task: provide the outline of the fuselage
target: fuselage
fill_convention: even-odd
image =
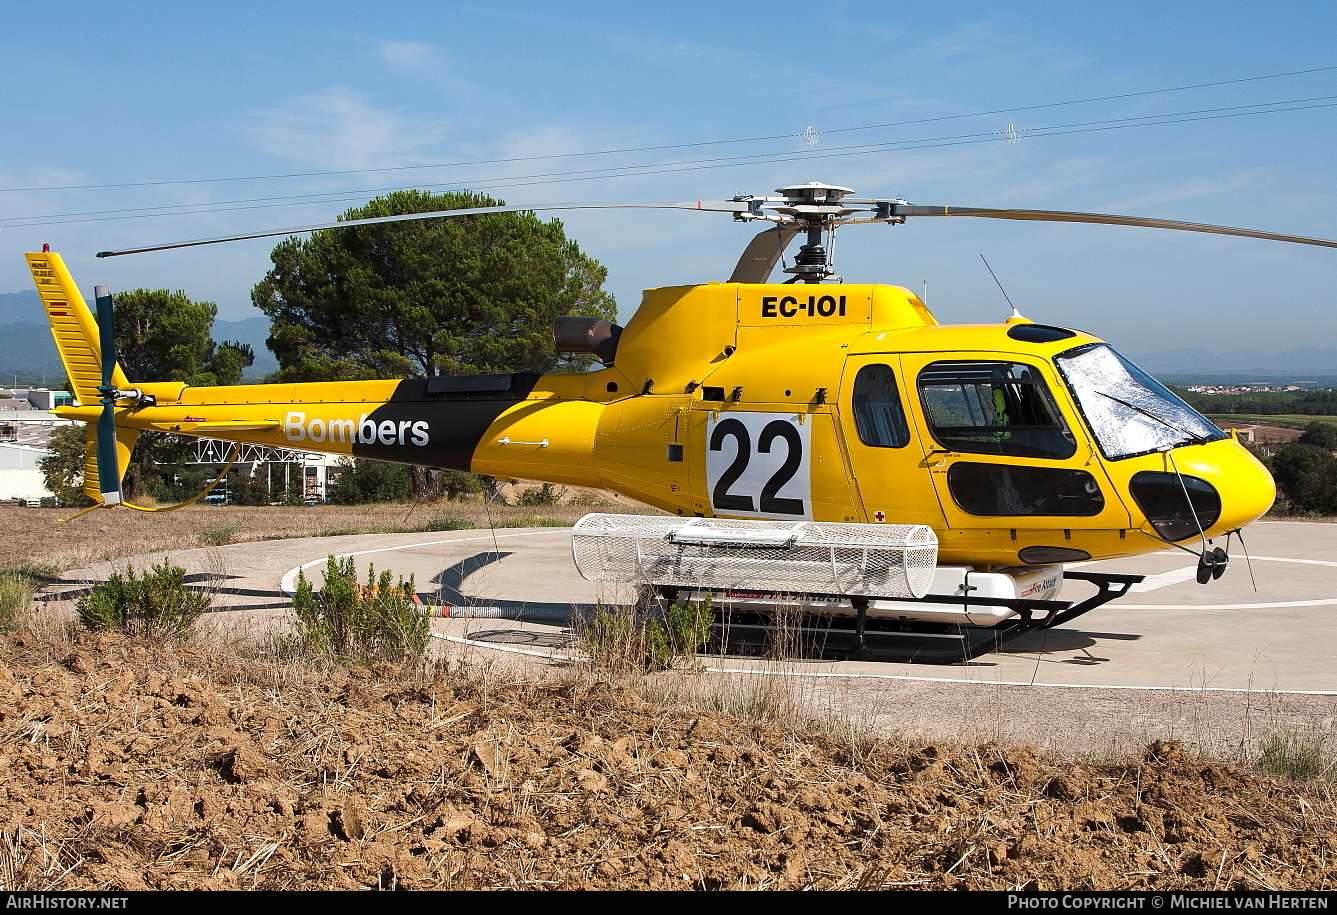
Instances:
[[[1240,528],[1266,511],[1275,495],[1271,478],[1252,455],[1091,335],[1019,321],[998,325],[940,326],[913,292],[885,285],[713,284],[648,290],[641,307],[622,333],[612,366],[582,374],[518,374],[204,388],[172,384],[140,385],[157,403],[117,410],[117,425],[483,473],[492,476],[610,489],[679,515],[927,524],[939,535],[939,563],[980,567],[1028,565],[1134,555]],[[96,421],[100,406],[69,407],[61,415]]]

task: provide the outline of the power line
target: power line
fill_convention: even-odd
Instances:
[[[432,164],[280,174],[82,185],[41,186],[18,188],[0,188],[0,193],[66,190],[80,190],[170,186],[379,173],[498,164],[659,151],[767,141],[888,128],[1118,100],[1325,72],[1337,70],[1337,65],[1316,68],[1120,94],[953,115],[826,130],[764,136],[568,153]]]
[[[809,151],[764,153],[727,157],[510,176],[470,181],[470,189],[475,191],[746,166],[872,154],[886,152],[976,144],[1011,139],[1014,135],[1041,137],[1125,129],[1322,108],[1337,107],[1337,95],[1312,98],[1075,123],[1023,129],[864,144]],[[34,226],[211,213],[362,201],[368,196],[400,189],[391,187],[187,204],[11,218],[6,224],[13,227]],[[446,184],[421,184],[422,189],[454,188]]]

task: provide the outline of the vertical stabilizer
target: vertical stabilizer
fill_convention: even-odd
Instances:
[[[27,260],[48,317],[55,342],[77,401],[84,406],[99,404],[100,396],[98,389],[102,381],[102,367],[96,322],[58,253],[27,253]],[[119,388],[130,386],[118,364],[112,372],[112,386]]]

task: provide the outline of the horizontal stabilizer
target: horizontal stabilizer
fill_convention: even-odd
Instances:
[[[174,422],[152,423],[153,428],[165,432],[199,435],[206,433],[231,433],[249,431],[264,431],[280,428],[283,424],[278,420],[244,421],[189,422]]]

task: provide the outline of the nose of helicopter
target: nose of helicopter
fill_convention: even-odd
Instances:
[[[1219,497],[1219,515],[1207,531],[1210,536],[1241,528],[1265,514],[1275,501],[1276,489],[1272,476],[1259,460],[1236,440],[1229,439],[1203,445],[1184,447],[1173,452],[1173,468],[1185,477],[1196,477],[1214,489]]]
[[[1224,444],[1232,446],[1222,462],[1218,487],[1222,494],[1222,516],[1219,523],[1225,530],[1236,530],[1259,518],[1269,510],[1275,501],[1276,489],[1275,483],[1270,473],[1254,455],[1242,446],[1232,441]]]

